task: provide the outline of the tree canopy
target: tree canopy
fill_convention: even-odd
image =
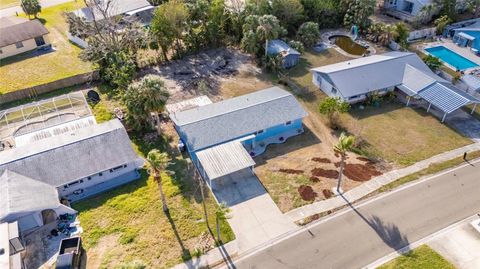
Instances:
[[[307,47],[311,47],[315,45],[319,40],[320,38],[320,34],[319,27],[318,23],[312,22],[304,22],[300,27],[297,33],[298,39],[300,41]]]
[[[36,19],[38,14],[39,13],[41,12],[41,6],[38,0],[22,0],[21,3],[22,10],[29,16],[29,17],[33,15]]]

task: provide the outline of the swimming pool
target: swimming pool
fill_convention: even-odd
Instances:
[[[474,67],[478,66],[479,65],[458,54],[443,46],[436,46],[438,47],[433,47],[425,49],[428,53],[436,57],[437,57],[444,62],[450,65],[450,66],[459,70],[463,70]]]

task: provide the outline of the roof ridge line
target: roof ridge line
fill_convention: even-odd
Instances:
[[[220,115],[227,115],[237,111],[241,111],[251,107],[255,106],[269,102],[283,98],[291,96],[293,96],[291,93],[287,92],[287,95],[279,96],[271,99],[267,101],[264,101],[249,105],[236,110],[233,110],[226,113],[218,114],[203,118],[200,120],[188,122],[188,123],[179,126],[186,126],[194,123],[199,122],[210,119],[216,117]],[[219,102],[210,104],[202,107],[205,107],[211,105],[217,104],[222,102],[225,101],[231,100],[232,99],[227,99]]]
[[[367,66],[372,64],[376,64],[380,62],[384,62],[390,60],[401,58],[415,54],[412,52],[404,52],[404,54],[398,57],[385,59],[380,60],[380,61],[368,63],[361,65],[356,66],[348,68],[345,68],[340,70],[336,70],[328,73],[328,74],[332,74],[338,72],[348,69],[355,69],[360,67]],[[365,59],[366,57],[361,57],[363,58],[358,58],[342,62],[331,64],[332,65],[348,62],[361,59]],[[371,55],[374,56],[386,56],[383,54],[377,54],[375,55]],[[310,70],[316,71],[318,70],[314,70],[321,67],[317,67]],[[317,71],[322,73],[326,73],[328,72],[325,72]],[[367,56],[367,57],[371,57],[372,56]],[[324,65],[327,66],[329,65]]]

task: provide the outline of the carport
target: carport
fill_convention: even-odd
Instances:
[[[211,181],[229,174],[248,168],[253,169],[255,162],[243,146],[240,141],[234,141],[222,144],[199,151],[195,153],[198,160],[199,170],[203,177],[208,180],[209,185],[211,186]]]
[[[408,106],[412,97],[422,98],[424,100],[428,103],[427,112],[431,110],[432,105],[443,112],[442,122],[444,122],[447,115],[467,105],[474,104],[470,114],[473,114],[477,106],[480,102],[480,100],[469,94],[458,89],[449,83],[435,82],[425,87],[418,91],[415,91],[403,84],[396,87],[407,95],[407,106]]]

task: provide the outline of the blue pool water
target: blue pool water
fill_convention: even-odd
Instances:
[[[445,62],[451,66],[459,70],[463,70],[474,67],[478,66],[479,65],[458,54],[450,50],[443,46],[436,46],[438,47],[434,47],[425,49],[427,52]]]

